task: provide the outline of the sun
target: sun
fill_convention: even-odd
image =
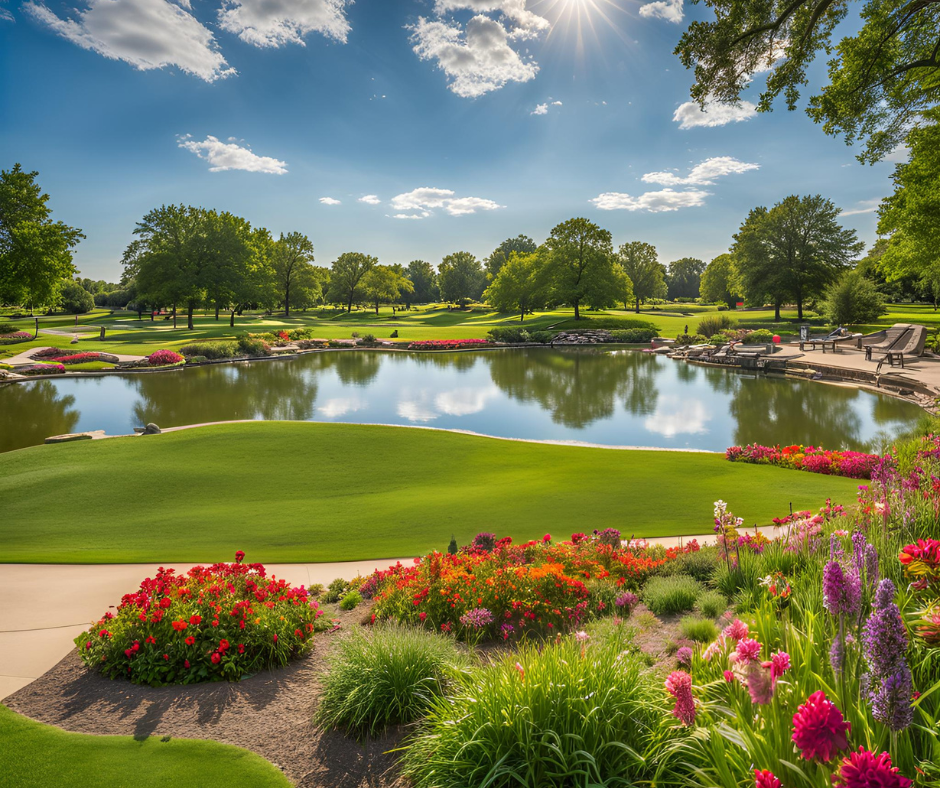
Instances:
[[[533,11],[553,23],[548,37],[562,36],[566,38],[572,35],[576,36],[578,51],[583,50],[586,37],[598,38],[598,29],[602,26],[607,26],[620,33],[619,28],[612,16],[617,13],[624,14],[623,0],[539,0],[531,6]]]

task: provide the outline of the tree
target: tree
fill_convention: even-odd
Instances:
[[[18,163],[10,170],[0,170],[0,301],[28,303],[31,311],[35,305],[54,302],[63,279],[70,279],[77,272],[72,261],[72,252],[84,235],[81,230],[51,219],[51,210],[47,204],[50,196],[42,193],[37,181],[38,172],[26,173]]]
[[[762,305],[768,301],[774,304],[775,312],[775,322],[780,322],[780,309],[788,294],[784,273],[771,257],[765,227],[768,211],[764,206],[752,209],[734,238],[734,243],[731,250],[734,264],[733,268],[732,289],[741,293],[749,304]]]
[[[410,280],[392,266],[375,265],[362,279],[362,287],[365,295],[374,306],[377,315],[379,311],[379,303],[384,302],[388,303],[397,301],[402,292],[412,292],[414,288]]]
[[[842,134],[849,144],[862,139],[866,144],[858,159],[871,162],[881,158],[901,142],[906,134],[940,98],[940,55],[936,3],[931,1],[865,0],[856,19],[847,24],[860,28],[857,33],[833,44],[833,32],[848,13],[848,3],[829,0],[704,0],[715,13],[714,21],[693,21],[675,49],[685,67],[696,69],[692,97],[702,105],[715,101],[735,104],[756,71],[770,71],[757,109],[768,112],[781,92],[790,111],[797,107],[802,86],[807,84],[807,69],[820,51],[835,55],[829,62],[829,82],[818,95],[811,97],[807,112],[829,135]]]
[[[95,305],[94,297],[82,287],[81,283],[72,279],[64,281],[60,288],[60,297],[61,305],[65,312],[72,314],[82,314],[91,311]]]
[[[311,295],[308,291],[301,299],[299,290],[314,291],[319,287],[320,282],[313,270],[314,246],[307,236],[299,232],[292,232],[285,236],[282,232],[275,246],[272,258],[272,269],[277,289],[285,310],[285,317],[290,317],[291,291],[293,290],[299,300],[310,300]]]
[[[545,244],[548,253],[546,263],[555,301],[573,305],[576,320],[580,319],[580,305],[585,301],[597,306],[606,300],[614,299],[619,295],[620,283],[613,255],[611,234],[585,218],[574,218],[560,224],[553,228]]]
[[[734,306],[737,300],[735,287],[733,283],[734,279],[734,258],[729,254],[722,254],[712,260],[702,274],[700,284],[700,296],[704,302],[723,302],[730,307]]]
[[[634,295],[635,311],[639,314],[641,301],[651,298],[662,298],[666,296],[667,290],[662,268],[658,262],[658,256],[655,247],[647,243],[635,241],[621,245],[618,252],[618,259],[624,271],[631,281]]]
[[[341,255],[333,262],[330,276],[329,297],[331,302],[340,302],[346,305],[347,311],[351,313],[353,303],[362,299],[363,294],[362,281],[366,274],[379,263],[377,258],[357,252],[348,252]]]
[[[538,250],[535,242],[527,236],[521,234],[516,237],[507,239],[500,244],[486,259],[485,264],[487,280],[493,281],[503,266],[514,252],[524,254],[529,254]]]
[[[884,304],[884,298],[875,285],[856,269],[845,272],[827,291],[822,307],[822,311],[832,324],[839,326],[869,323],[887,311]]]
[[[438,281],[442,299],[458,302],[462,307],[467,301],[478,300],[482,295],[486,281],[482,266],[478,260],[470,253],[461,251],[445,256],[438,268]]]
[[[440,293],[437,282],[437,274],[430,263],[422,260],[416,260],[409,263],[405,271],[406,276],[412,283],[414,289],[410,292],[404,292],[403,297],[409,307],[414,303],[428,303],[438,300]]]
[[[493,308],[500,312],[519,312],[521,323],[524,319],[524,314],[544,305],[548,295],[548,284],[544,262],[539,252],[527,253],[513,252],[485,291],[484,298]]]
[[[680,298],[695,298],[699,296],[701,277],[706,268],[704,261],[694,258],[687,257],[670,263],[668,267],[668,274],[666,278],[667,288],[667,297],[674,300]]]

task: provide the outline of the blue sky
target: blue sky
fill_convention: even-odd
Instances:
[[[679,0],[356,0],[33,0],[0,0],[0,165],[38,170],[57,217],[87,232],[75,259],[84,276],[115,280],[135,221],[157,204],[183,202],[232,211],[276,233],[299,230],[311,237],[321,266],[345,251],[366,251],[388,264],[424,258],[435,264],[447,253],[463,249],[484,257],[504,238],[524,232],[541,242],[557,222],[584,215],[612,231],[616,243],[644,240],[656,245],[663,263],[688,255],[708,260],[725,250],[750,207],[773,203],[791,193],[824,193],[847,211],[844,220],[869,244],[875,239],[875,204],[890,191],[891,162],[862,166],[841,139],[827,137],[802,112],[762,114],[715,109],[705,117],[687,103],[691,77],[671,52],[688,22],[710,12]],[[814,86],[825,76],[822,62],[813,71]],[[758,74],[746,98],[756,101]]]

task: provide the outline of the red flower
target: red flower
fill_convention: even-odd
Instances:
[[[755,783],[755,788],[782,788],[782,783],[770,770],[760,770],[754,769]]]
[[[145,643],[148,644],[155,644],[156,640],[154,636],[147,636],[146,640],[145,638]]]
[[[160,600],[159,604],[161,608],[165,609],[170,607],[172,603],[171,599],[167,597],[164,597]]]
[[[99,633],[99,637],[102,638],[110,637],[110,633],[107,629],[102,629]]]
[[[180,621],[172,621],[172,627],[176,632],[181,632],[188,628],[188,624],[184,621],[178,620]]]
[[[830,761],[839,752],[848,748],[847,733],[851,732],[851,724],[845,721],[841,712],[832,702],[827,699],[823,691],[818,691],[809,696],[805,703],[800,706],[793,718],[794,731],[791,738],[801,752],[801,756],[807,760]]]
[[[273,642],[275,642],[275,644],[278,640],[278,638],[277,634],[274,634],[273,637]]]
[[[225,652],[229,648],[230,644],[226,639],[221,639],[218,650],[221,652]]]
[[[843,759],[839,772],[832,777],[833,786],[837,788],[909,788],[913,782],[899,773],[897,768],[892,766],[891,756],[885,751],[876,756],[860,746],[858,750]]]
[[[244,644],[238,644],[238,653],[240,654],[244,654],[245,648]]]
[[[193,636],[188,636],[185,640],[186,645],[191,645],[195,644],[195,637]]]
[[[91,641],[87,641],[86,644],[86,650],[87,650],[91,649],[92,645],[92,643]]]
[[[165,660],[169,660],[169,658],[168,654],[164,654],[163,657]]]
[[[220,662],[221,658],[221,654],[218,652],[214,652],[211,656],[211,660],[213,664],[217,664]]]
[[[195,626],[199,625],[203,619],[197,614],[195,614],[190,617],[190,623]]]
[[[130,659],[134,652],[130,649],[126,649],[124,653],[125,653],[126,658]]]
[[[236,563],[240,564],[243,560],[245,556],[245,555],[244,551],[239,550],[235,552],[235,557]]]
[[[186,660],[184,660],[184,667],[188,669],[190,668],[190,663],[188,659]]]
[[[139,651],[140,647],[140,645],[138,641],[134,641],[131,648],[132,651],[135,652]]]
[[[302,630],[298,629],[295,629],[295,633],[294,631],[295,636],[302,639],[303,638],[303,634]]]

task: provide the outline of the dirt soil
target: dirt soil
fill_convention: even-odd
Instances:
[[[364,607],[347,613],[329,610],[330,617],[340,620],[341,627],[334,632],[317,634],[313,652],[283,668],[265,672],[235,683],[222,682],[155,688],[110,680],[87,670],[74,650],[46,674],[6,699],[6,706],[35,720],[82,733],[210,739],[247,748],[276,764],[294,784],[303,788],[399,788],[402,784],[394,770],[395,756],[388,752],[398,747],[407,729],[391,729],[384,737],[361,744],[339,732],[324,731],[312,723],[325,655],[343,633],[358,626],[363,617]]]

